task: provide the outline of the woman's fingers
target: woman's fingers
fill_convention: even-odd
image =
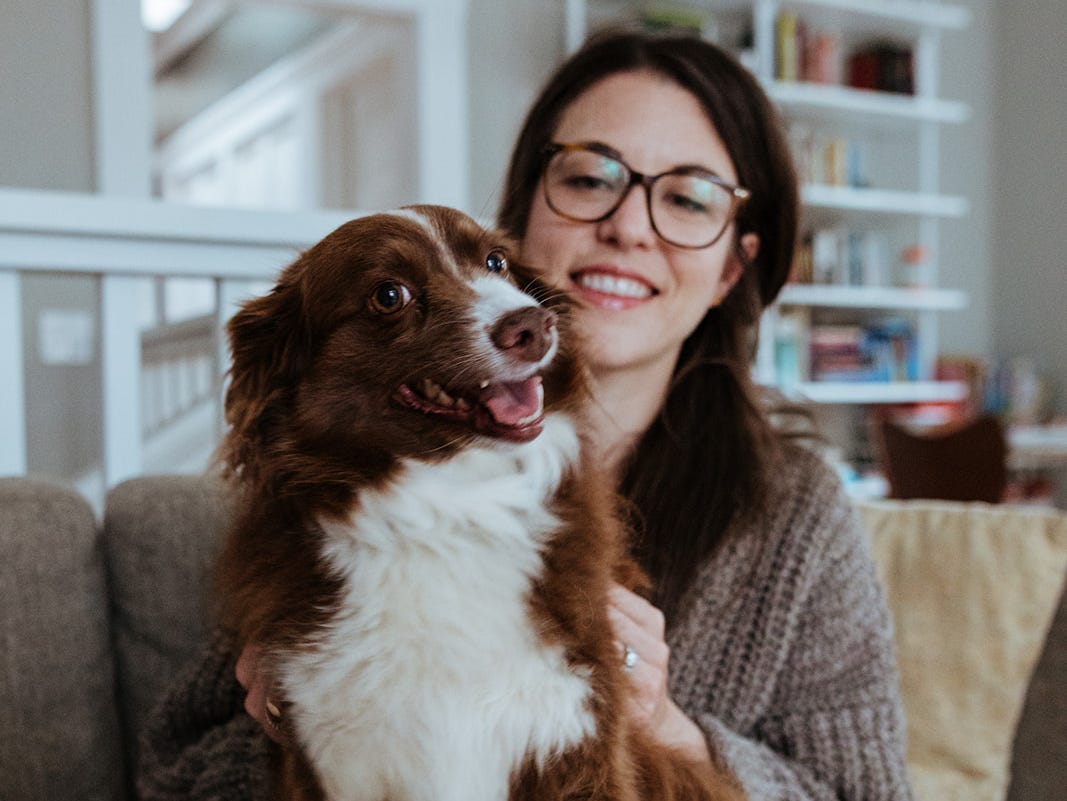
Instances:
[[[619,643],[620,657],[632,688],[629,705],[635,718],[643,724],[654,726],[669,705],[667,686],[669,649],[664,640],[664,624],[662,614],[649,602],[619,585],[609,591],[609,619],[615,639]]]
[[[642,597],[620,585],[616,584],[609,589],[609,605],[622,614],[640,628],[648,632],[653,636],[662,640],[665,632],[665,621],[662,613],[658,608]]]
[[[661,612],[646,600],[620,586],[615,585],[609,593],[609,618],[615,638],[624,649],[627,645],[635,651],[640,662],[644,662],[654,666],[665,675],[669,658],[669,650],[664,639],[664,620]]]
[[[247,692],[244,706],[249,715],[259,723],[269,737],[278,742],[282,740],[280,728],[281,712],[275,701],[270,700],[269,689],[273,683],[262,671],[260,662],[261,650],[257,645],[248,645],[241,652],[235,666],[235,673],[238,681]]]

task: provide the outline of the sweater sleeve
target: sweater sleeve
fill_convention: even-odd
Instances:
[[[200,660],[175,684],[151,717],[141,738],[137,775],[138,796],[144,801],[257,801],[270,797],[270,767],[274,746],[258,724],[243,709],[244,692],[236,680],[234,672],[235,657],[231,638],[218,632],[205,650]]]
[[[741,616],[750,619],[750,627],[731,627],[729,638],[742,639],[726,649],[741,655],[742,670],[714,669],[710,682],[726,680],[726,685],[746,685],[739,689],[709,687],[708,694],[725,693],[726,701],[693,712],[694,721],[703,729],[713,750],[729,765],[753,801],[908,801],[912,798],[905,766],[905,731],[890,618],[864,533],[836,477],[806,483],[812,495],[798,494],[793,513],[784,513],[785,532],[764,551],[764,569]]]

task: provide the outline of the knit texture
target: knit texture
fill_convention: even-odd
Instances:
[[[905,730],[890,618],[876,573],[867,538],[836,475],[817,456],[805,452],[790,460],[761,516],[701,568],[667,637],[671,649],[670,690],[673,699],[705,731],[712,749],[723,756],[753,801],[824,799],[856,801],[905,801],[912,797],[905,770]]]
[[[236,681],[234,643],[224,632],[218,632],[199,661],[182,676],[150,719],[141,740],[138,770],[138,791],[141,799],[185,799],[189,801],[264,800],[272,797],[270,790],[271,763],[277,749],[243,708],[244,691]]]
[[[705,732],[710,745],[737,775],[753,801],[834,799],[838,801],[906,801],[911,798],[905,771],[904,725],[893,650],[891,625],[865,537],[835,474],[815,456],[805,453],[789,461],[762,518],[741,531],[701,568],[669,631],[672,697]],[[227,642],[220,637],[153,717],[142,745],[140,788],[144,801],[240,801],[266,798],[272,744],[244,712]]]

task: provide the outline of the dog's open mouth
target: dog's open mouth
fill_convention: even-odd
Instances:
[[[474,390],[446,390],[433,380],[426,378],[416,385],[403,384],[398,390],[397,397],[402,404],[423,413],[442,417],[465,424],[478,433],[491,437],[521,442],[531,441],[540,434],[544,423],[543,388],[541,376],[533,376],[524,380],[515,382],[486,383]]]

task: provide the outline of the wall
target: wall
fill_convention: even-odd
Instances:
[[[488,219],[495,217],[511,148],[527,110],[541,86],[564,53],[563,2],[523,2],[519,0],[470,0],[469,57],[471,140],[471,186],[470,209],[476,215]]]
[[[4,131],[0,138],[0,185],[90,192],[93,187],[89,0],[7,0],[0,29],[0,115]],[[97,315],[97,286],[91,279],[37,275],[22,281],[28,429],[28,459],[30,472],[58,476],[75,476],[99,459],[100,439],[95,421],[99,420],[101,391],[98,343],[88,364],[74,366],[45,365],[39,357],[37,330],[40,314],[47,309],[77,310]]]
[[[1062,0],[1026,0],[1025,11],[1014,3],[996,3],[994,55],[996,72],[993,135],[993,172],[996,210],[992,232],[994,319],[992,328],[995,351],[1005,357],[1032,356],[1039,371],[1048,375],[1058,395],[1060,413],[1067,412],[1067,327],[1063,323],[1067,298],[1067,117],[1067,53],[1061,38],[1067,27],[1067,11]]]
[[[989,234],[993,224],[992,137],[991,133],[995,67],[990,56],[994,38],[994,0],[956,0],[959,4],[971,9],[973,16],[972,26],[963,31],[950,31],[943,34],[941,93],[943,97],[964,101],[971,107],[972,119],[959,125],[942,125],[942,159],[940,183],[943,192],[967,197],[971,205],[970,213],[962,219],[949,219],[941,223],[941,265],[939,283],[945,287],[966,289],[970,297],[967,310],[945,312],[939,319],[941,353],[974,355],[988,359],[995,351],[992,333],[993,303],[991,238]]]
[[[3,10],[3,23],[0,28],[0,117],[3,121],[3,133],[0,137],[0,185],[54,189],[87,190],[92,186],[92,140],[88,0],[6,0]]]

